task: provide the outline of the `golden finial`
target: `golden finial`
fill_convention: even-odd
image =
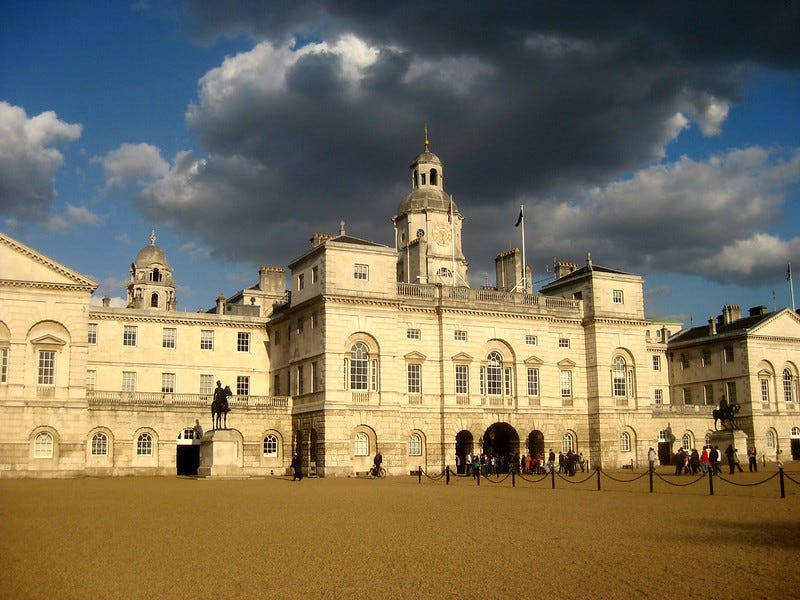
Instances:
[[[425,151],[429,151],[429,143],[427,127],[425,125],[424,130],[424,141]]]
[[[152,228],[150,237],[151,245],[154,246],[155,246],[156,238],[155,230],[153,229]]]

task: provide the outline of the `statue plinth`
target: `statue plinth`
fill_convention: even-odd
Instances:
[[[711,446],[718,446],[720,451],[724,452],[728,445],[732,445],[734,449],[738,450],[740,459],[746,456],[747,446],[747,435],[744,431],[737,429],[728,429],[711,432],[709,436],[709,442]]]
[[[200,463],[198,470],[198,477],[240,477],[242,473],[242,465],[241,436],[238,431],[230,429],[218,429],[205,432],[200,443]]]

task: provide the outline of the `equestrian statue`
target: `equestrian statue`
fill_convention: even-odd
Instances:
[[[735,403],[728,403],[724,394],[720,400],[719,408],[712,410],[712,415],[714,419],[714,424],[715,430],[719,430],[717,426],[717,421],[719,421],[723,430],[732,430],[736,429],[735,417],[741,407]]]
[[[231,410],[228,402],[228,398],[233,395],[229,386],[222,387],[221,382],[217,380],[217,386],[214,391],[213,400],[211,405],[212,419],[212,429],[227,429],[227,413]]]

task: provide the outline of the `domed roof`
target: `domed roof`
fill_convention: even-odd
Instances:
[[[155,234],[154,231],[151,235],[151,244],[141,249],[134,260],[134,265],[138,268],[146,268],[153,264],[158,264],[166,268],[170,268],[169,262],[165,253],[162,249],[155,245]]]
[[[411,165],[411,168],[420,163],[433,163],[441,165],[441,161],[438,156],[431,152],[427,148],[415,158]]]
[[[426,187],[422,188],[417,188],[407,195],[398,207],[398,214],[429,210],[438,210],[446,212],[450,209],[450,204],[451,200],[450,195],[440,189],[431,187]],[[457,214],[458,210],[455,202],[453,202],[453,212]]]

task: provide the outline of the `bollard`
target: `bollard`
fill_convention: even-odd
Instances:
[[[709,478],[709,485],[710,495],[712,496],[714,495],[713,482],[713,468],[710,468],[708,472]]]
[[[446,477],[446,485],[449,485],[450,479],[450,473],[449,464],[448,466],[447,464],[445,473]]]
[[[477,485],[480,486],[480,480],[481,476],[480,469],[479,467],[476,471],[476,475]]]
[[[512,488],[515,487],[515,470],[513,469],[511,470],[512,482]]]
[[[649,493],[653,493],[653,470],[652,466],[649,470]]]
[[[785,497],[784,476],[784,474],[783,467],[779,467],[779,472],[780,492],[780,496],[783,500]]]
[[[596,473],[597,491],[601,491],[601,480],[600,476],[601,468],[599,464],[596,468]]]
[[[551,475],[551,489],[555,489],[555,469],[551,467],[551,471],[550,469]]]
[[[422,467],[420,466],[418,466],[418,483],[421,484],[422,472]]]

